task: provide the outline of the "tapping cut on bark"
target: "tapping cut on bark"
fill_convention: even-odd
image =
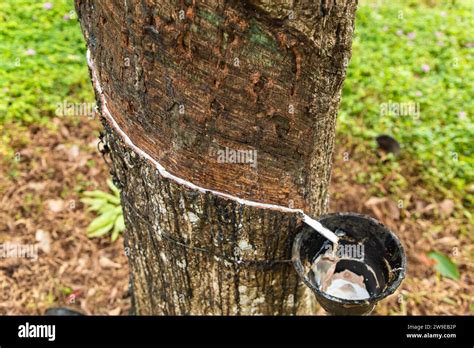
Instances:
[[[335,119],[351,45],[356,5],[355,1],[266,1],[181,0],[95,1],[76,0],[76,7],[100,89],[96,93],[100,111],[104,113],[102,97],[112,118],[104,118],[105,140],[111,151],[111,170],[122,191],[122,199],[127,228],[126,237],[136,312],[140,314],[293,314],[311,311],[311,305],[306,302],[291,263],[291,245],[298,218],[293,214],[275,209],[263,209],[217,195],[213,191],[253,202],[303,210],[316,216],[326,211],[334,138]],[[251,151],[256,155],[257,165],[220,160],[217,153],[228,150]],[[152,162],[157,162],[172,175],[211,191],[195,190],[163,176]]]

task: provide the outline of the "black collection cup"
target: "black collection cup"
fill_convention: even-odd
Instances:
[[[333,231],[343,231],[345,236],[340,239],[339,246],[348,248],[352,245],[363,245],[363,256],[358,259],[342,259],[337,263],[335,273],[340,272],[346,269],[356,274],[364,276],[364,284],[369,294],[369,299],[345,299],[333,296],[323,291],[320,284],[316,281],[311,266],[317,257],[327,251],[327,247],[333,244],[305,223],[300,227],[293,244],[292,257],[294,266],[301,279],[314,292],[319,304],[331,315],[366,315],[372,312],[377,302],[394,293],[404,279],[406,270],[406,258],[404,250],[396,235],[381,223],[371,217],[354,213],[332,213],[321,217],[317,220],[325,227]]]

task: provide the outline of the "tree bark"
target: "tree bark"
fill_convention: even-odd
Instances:
[[[122,202],[127,228],[125,243],[130,265],[135,311],[139,314],[287,314],[312,313],[312,296],[302,288],[290,260],[295,229],[300,222],[292,210],[300,209],[316,217],[327,210],[336,116],[346,66],[350,57],[356,2],[349,0],[245,0],[184,0],[96,1],[76,0],[76,6],[90,53],[91,73],[105,130],[104,142],[110,153],[111,172],[122,193]],[[238,154],[252,155],[251,160]]]

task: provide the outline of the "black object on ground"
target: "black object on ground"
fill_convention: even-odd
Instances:
[[[45,311],[45,315],[48,316],[83,316],[84,314],[66,307],[52,307],[54,308],[49,308]]]
[[[379,135],[381,136],[377,136],[376,140],[379,148],[385,152],[388,153],[392,153],[395,155],[399,155],[400,153],[400,145],[397,140],[396,140],[392,137],[388,135]]]

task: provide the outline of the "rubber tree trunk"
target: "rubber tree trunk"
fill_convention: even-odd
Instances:
[[[125,244],[130,266],[134,305],[137,314],[263,314],[268,315],[310,313],[314,310],[312,296],[305,293],[291,264],[291,247],[299,218],[288,209],[301,209],[315,217],[327,210],[336,116],[345,70],[350,57],[356,2],[352,0],[339,1],[321,0],[205,0],[124,0],[96,1],[76,0],[76,7],[90,54],[89,64],[104,125],[106,150],[110,152],[110,167],[114,179],[121,189],[126,226]]]

